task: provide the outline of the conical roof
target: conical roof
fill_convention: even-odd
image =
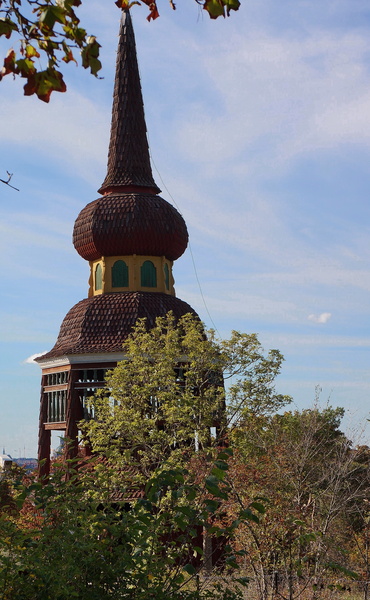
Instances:
[[[54,347],[46,354],[37,359],[38,362],[64,355],[85,354],[111,352],[121,352],[124,341],[132,331],[137,319],[146,318],[147,329],[154,328],[156,316],[164,316],[171,310],[176,320],[189,313],[196,314],[189,304],[173,296],[162,293],[140,292],[118,292],[90,297],[79,302],[69,311],[63,320],[58,338]]]
[[[147,188],[154,193],[161,192],[155,183],[152,175],[146,131],[145,117],[137,59],[135,39],[129,10],[124,10],[122,16],[117,57],[115,85],[113,99],[112,119],[107,171],[107,175],[98,193],[104,194],[115,191],[127,189],[132,190],[133,186]]]
[[[87,260],[94,261],[104,256],[163,256],[172,261],[177,259],[186,250],[188,235],[185,220],[175,208],[158,195],[159,190],[154,181],[151,170],[141,89],[136,54],[135,40],[129,11],[124,11],[121,23],[113,104],[112,124],[107,175],[100,191],[104,195],[84,207],[76,219],[73,236],[73,243],[78,253]],[[161,292],[133,291],[120,291],[95,295],[79,302],[68,312],[62,323],[57,341],[51,351],[39,358],[39,362],[61,356],[97,353],[119,352],[138,318],[145,317],[149,328],[154,326],[156,317],[163,316],[172,311],[176,320],[188,313],[196,313],[189,305],[171,294]]]
[[[86,260],[97,260],[103,256],[135,255],[163,256],[172,261],[180,257],[186,249],[188,241],[188,233],[184,219],[176,209],[157,194],[160,190],[155,184],[151,170],[142,95],[137,61],[135,39],[129,11],[123,11],[120,30],[117,58],[107,176],[99,191],[105,195],[86,206],[76,219],[73,236],[73,243],[78,253]]]

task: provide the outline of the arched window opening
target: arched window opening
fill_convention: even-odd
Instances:
[[[95,290],[98,291],[98,290],[102,290],[102,268],[100,263],[97,264],[95,271]]]
[[[169,268],[167,263],[165,263],[164,266],[164,277],[166,290],[169,290],[169,284],[170,280],[169,273]]]
[[[151,261],[145,261],[141,267],[141,287],[149,287],[153,288],[157,287],[157,279],[156,268]]]
[[[128,287],[128,281],[129,277],[127,264],[122,260],[117,260],[112,267],[111,273],[112,275],[112,288],[123,287]]]

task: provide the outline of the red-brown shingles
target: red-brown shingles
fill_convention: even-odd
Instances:
[[[142,292],[119,292],[96,296],[83,300],[74,306],[67,314],[62,323],[59,335],[55,345],[52,350],[37,360],[42,360],[72,354],[80,354],[114,352],[121,352],[123,343],[131,331],[137,319],[146,317],[148,328],[154,327],[156,316],[164,316],[171,310],[177,319],[188,313],[195,314],[194,310],[186,303],[176,297],[162,293]]]
[[[132,255],[166,256],[170,260],[175,260],[181,256],[187,247],[188,233],[184,219],[174,207],[159,196],[148,194],[121,194],[102,197],[88,204],[80,213],[75,223],[73,238],[74,245],[78,253],[85,259],[90,261],[98,259],[103,256]]]

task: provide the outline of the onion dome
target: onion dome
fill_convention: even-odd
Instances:
[[[175,208],[159,196],[139,194],[115,195],[111,194],[100,198],[88,204],[80,213],[75,223],[73,241],[76,250],[85,259],[91,261],[96,260],[103,256],[130,255],[135,254],[139,255],[164,256],[168,259],[173,261],[183,254],[187,246],[188,234],[184,219]]]
[[[186,249],[188,241],[188,233],[184,219],[174,207],[157,195],[160,190],[156,185],[152,175],[146,131],[146,127],[134,34],[130,14],[128,10],[123,11],[117,57],[115,85],[113,100],[111,134],[106,178],[99,191],[104,196],[85,206],[75,222],[73,241],[76,250],[86,260],[93,261],[105,256],[133,255],[164,256],[169,260],[173,261],[180,257]]]
[[[176,320],[189,313],[196,314],[194,310],[188,304],[173,296],[162,293],[140,292],[120,292],[91,297],[83,300],[76,304],[67,314],[62,323],[57,341],[51,351],[44,355],[38,361],[65,355],[112,352],[121,352],[124,341],[132,331],[134,325],[139,318],[146,318],[147,328],[154,328],[156,316],[164,316],[171,310]]]

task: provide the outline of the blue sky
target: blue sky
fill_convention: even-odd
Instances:
[[[159,20],[148,24],[145,8],[134,7],[133,14],[154,175],[164,198],[177,205],[188,225],[191,247],[174,266],[177,295],[195,308],[208,326],[215,326],[223,337],[233,329],[258,333],[265,348],[280,348],[286,360],[277,384],[279,392],[291,394],[298,409],[312,407],[317,386],[322,389],[321,402],[346,408],[345,426],[351,438],[366,425],[370,407],[369,347],[370,343],[370,9],[366,0],[283,0],[243,0],[240,10],[228,19],[211,22],[193,0],[178,0],[176,13],[162,0]],[[72,306],[87,295],[88,264],[76,254],[71,242],[73,223],[82,207],[99,196],[96,191],[105,178],[116,46],[120,14],[113,1],[86,0],[79,12],[85,24],[102,44],[103,79],[96,79],[71,64],[65,67],[68,94],[53,94],[49,105],[22,95],[22,84],[7,77],[0,84],[0,179],[10,170],[19,193],[0,183],[0,241],[2,268],[0,331],[1,357],[0,446],[14,456],[36,456],[40,381],[40,368],[26,359],[53,346],[63,317]],[[9,47],[9,41],[1,41],[0,51]]]

